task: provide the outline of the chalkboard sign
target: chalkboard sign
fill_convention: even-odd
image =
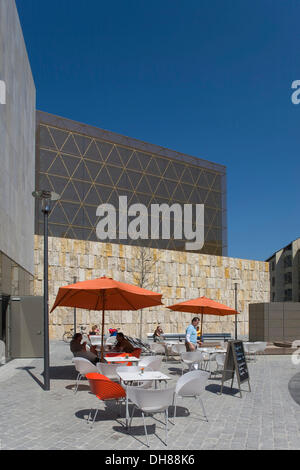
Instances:
[[[239,378],[239,382],[242,383],[247,380],[249,380],[249,376],[247,364],[244,351],[243,344],[241,341],[235,341],[232,345],[234,353],[236,360]]]
[[[249,374],[246,360],[242,341],[228,341],[226,357],[225,356],[224,368],[222,376],[222,381],[221,392],[222,394],[223,386],[224,382],[231,379],[231,389],[232,387],[234,378],[234,374],[236,374],[237,379],[239,386],[240,391],[240,395],[242,395],[240,386],[243,382],[248,381],[249,391],[251,391],[250,387]]]

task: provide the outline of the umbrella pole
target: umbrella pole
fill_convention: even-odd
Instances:
[[[105,300],[104,296],[104,292],[102,292],[102,303],[103,307],[102,312],[102,323],[101,340],[101,352],[100,361],[103,362],[104,354],[104,325],[105,309],[104,300]]]
[[[201,315],[201,320],[200,335],[200,341],[202,342],[203,327],[203,312]]]

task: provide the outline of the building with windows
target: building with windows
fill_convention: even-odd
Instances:
[[[271,302],[300,302],[300,237],[276,252],[269,258],[267,260],[270,266],[270,290]]]

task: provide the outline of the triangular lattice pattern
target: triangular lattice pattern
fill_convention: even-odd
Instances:
[[[205,204],[205,244],[201,252],[222,255],[222,175],[215,171],[160,155],[145,153],[137,150],[70,131],[40,124],[39,131],[38,188],[55,191],[61,195],[61,200],[55,204],[49,216],[49,235],[96,241],[96,228],[98,221],[96,210],[101,203],[109,203],[118,208],[118,196],[128,196],[128,205],[139,203],[146,205],[149,211],[151,204]],[[176,250],[184,250],[184,241],[174,240],[171,236],[170,240],[123,240],[119,242]],[[42,234],[42,214],[37,223],[37,232]]]

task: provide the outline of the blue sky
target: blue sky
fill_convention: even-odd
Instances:
[[[300,106],[291,103],[291,82],[300,79],[300,31],[299,26],[300,2],[296,0],[163,0],[150,2],[134,0],[104,2],[100,0],[16,0],[37,91],[37,108],[49,112],[219,163],[227,166],[228,256],[263,260],[280,248],[299,236]]]

